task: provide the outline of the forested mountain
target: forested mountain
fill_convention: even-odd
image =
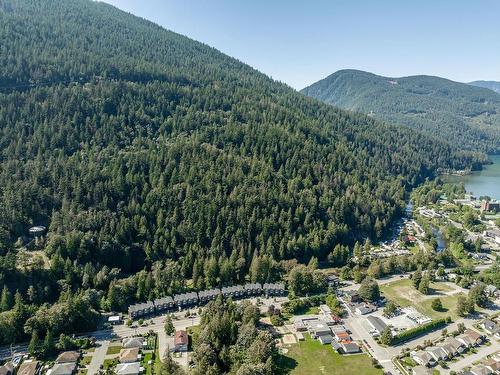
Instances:
[[[442,170],[479,167],[477,155],[458,150],[403,127],[390,126],[360,114],[351,114],[308,98],[214,49],[104,4],[85,0],[0,0],[0,287],[3,291],[0,308],[0,342],[20,341],[35,329],[39,336],[89,329],[95,325],[97,309],[124,311],[129,303],[181,291],[243,282],[247,276],[254,281],[276,280],[285,270],[281,261],[295,259],[305,262],[313,256],[342,265],[346,260],[345,249],[359,239],[380,237],[393,218],[402,211],[407,190]],[[47,239],[29,240],[28,227],[41,224],[48,227]]]
[[[500,152],[500,95],[486,89],[431,76],[414,76],[399,78],[382,77],[371,73],[355,70],[341,70],[303,89],[304,94],[345,109],[363,112],[390,123],[405,125],[463,149],[495,153]]]
[[[479,80],[481,81],[475,81],[468,83],[470,85],[485,88],[489,89],[498,93],[500,93],[500,82],[494,81],[485,81]]]

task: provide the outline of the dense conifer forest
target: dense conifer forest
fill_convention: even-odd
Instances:
[[[313,257],[343,266],[356,240],[381,238],[393,219],[401,214],[408,191],[442,169],[478,168],[482,160],[476,154],[464,152],[410,129],[385,124],[363,115],[348,113],[305,96],[210,47],[164,29],[105,4],[83,0],[0,0],[0,235],[0,343],[20,342],[36,330],[40,337],[95,328],[99,310],[124,311],[129,303],[185,290],[240,283],[248,279],[261,282],[279,279],[286,271],[286,261],[308,262]],[[31,239],[27,230],[33,225],[46,225],[48,233],[43,238]]]
[[[393,124],[404,125],[446,142],[460,149],[496,153],[500,152],[500,95],[488,89],[474,86],[481,83],[464,84],[433,76],[414,76],[398,78],[383,77],[371,73],[355,70],[341,70],[303,89],[304,94],[345,109],[363,112]]]

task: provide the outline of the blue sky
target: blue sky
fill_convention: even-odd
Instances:
[[[119,8],[150,20],[164,27],[210,45],[297,89],[302,88],[340,69],[354,68],[394,77],[418,74],[436,75],[463,82],[480,79],[500,81],[500,0],[329,0],[165,0],[105,0]]]

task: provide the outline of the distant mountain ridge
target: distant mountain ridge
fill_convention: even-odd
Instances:
[[[465,149],[493,153],[500,152],[500,95],[488,89],[433,76],[413,76],[398,78],[385,77],[358,70],[341,70],[301,90],[302,93],[327,103],[349,110],[363,112],[390,123],[408,126]]]
[[[496,92],[500,94],[500,82],[496,81],[489,81],[479,80],[477,81],[469,82],[468,84],[473,86],[485,88],[489,89]]]

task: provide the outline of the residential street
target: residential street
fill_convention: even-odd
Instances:
[[[106,340],[102,341],[97,341],[96,344],[98,345],[95,350],[92,356],[92,359],[89,365],[88,371],[88,375],[92,375],[97,374],[100,368],[101,364],[103,364],[106,354],[110,342],[109,340]]]
[[[474,362],[481,360],[483,358],[500,350],[499,344],[495,341],[489,346],[483,346],[478,349],[478,352],[470,355],[467,355],[462,359],[456,362],[449,362],[449,369],[439,369],[441,374],[449,374],[451,370],[457,372],[465,367],[472,366]]]

